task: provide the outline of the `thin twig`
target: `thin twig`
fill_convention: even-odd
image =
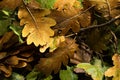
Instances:
[[[89,29],[101,27],[109,24],[115,21],[120,18],[120,15],[117,16],[113,18],[107,22],[102,24],[97,25],[89,26],[86,28],[81,28],[80,31],[84,31]]]
[[[117,50],[117,45],[118,41],[116,36],[114,32],[112,31],[110,31],[114,39],[113,42],[115,43],[113,43],[115,50],[116,52]]]
[[[108,0],[105,0],[108,7],[109,14],[109,18],[110,18],[111,12],[111,8],[110,4]]]
[[[35,18],[30,10],[26,5],[25,1],[23,0],[22,0],[24,5],[31,17],[34,23],[37,30],[39,30],[37,22]]]

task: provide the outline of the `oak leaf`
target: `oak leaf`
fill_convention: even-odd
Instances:
[[[15,10],[15,8],[16,8],[22,4],[22,0],[3,0],[1,1],[0,2],[0,9],[3,8],[12,9],[10,10]]]
[[[54,8],[57,8],[59,10],[63,10],[66,6],[71,8],[74,4],[76,0],[56,0],[55,5],[54,3]]]
[[[76,0],[70,0],[72,1],[67,0],[63,1],[64,0],[57,0],[55,4],[55,8],[58,10],[53,10],[50,15],[50,17],[54,18],[56,20],[57,24],[54,28],[55,28],[55,32],[57,36],[57,32],[58,34],[60,30],[60,35],[64,35],[67,34],[67,33],[71,28],[74,33],[79,32],[80,28],[83,27],[88,27],[86,26],[90,25],[91,21],[91,15],[89,11],[84,12],[86,13],[82,12],[84,11],[84,9],[82,5],[80,5],[80,2]],[[61,4],[62,3],[64,4]]]
[[[51,38],[54,34],[54,32],[50,27],[55,25],[56,23],[54,19],[48,17],[44,17],[46,16],[51,13],[50,12],[49,10],[37,10],[39,9],[35,10],[29,10],[32,12],[30,13],[26,10],[28,9],[22,8],[20,8],[18,12],[18,16],[21,20],[20,23],[21,27],[23,25],[25,25],[22,31],[22,35],[23,37],[27,37],[27,43],[29,46],[32,42],[33,44],[34,42],[35,46],[39,47],[37,46],[42,46],[42,47],[46,45],[52,41],[52,38]]]
[[[60,69],[62,64],[65,66],[68,64],[70,58],[73,58],[74,54],[74,53],[77,49],[78,47],[76,43],[75,45],[75,41],[70,39],[66,39],[65,41],[61,43],[59,47],[53,52],[49,54],[47,58],[40,58],[40,60],[38,64],[36,65],[36,69],[41,72],[45,74],[47,76],[51,74],[52,72],[56,74]]]
[[[114,54],[112,58],[114,66],[109,68],[110,69],[107,69],[106,73],[105,71],[105,76],[112,77],[113,76],[112,80],[120,80],[120,55],[118,54]]]
[[[4,64],[0,63],[0,71],[2,71],[4,73],[5,77],[10,77],[12,73],[12,69],[11,66],[5,66]]]
[[[95,59],[94,64],[86,63],[80,63],[76,66],[79,68],[81,68],[85,70],[87,74],[88,72],[89,76],[90,74],[92,78],[94,80],[103,80],[104,73],[106,69],[106,67],[104,66],[102,66],[101,61],[99,59]]]

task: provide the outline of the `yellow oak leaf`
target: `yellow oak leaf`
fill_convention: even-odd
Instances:
[[[120,80],[120,55],[118,54],[114,54],[112,58],[114,66],[109,68],[105,73],[105,76],[112,77],[113,76],[112,80]]]
[[[51,38],[54,34],[54,32],[50,27],[55,25],[56,23],[57,22],[53,19],[48,17],[44,17],[46,16],[51,13],[50,12],[49,10],[31,9],[29,9],[29,11],[26,9],[22,7],[21,7],[18,12],[18,16],[21,21],[20,20],[20,25],[23,26],[24,24],[24,27],[22,31],[22,35],[23,37],[27,37],[27,44],[29,45],[33,43],[34,43],[36,47],[40,46],[42,47],[46,45],[52,41],[52,38]]]
[[[43,47],[40,48],[40,51],[43,52],[49,47],[50,47],[49,52],[53,52],[56,48],[57,49],[58,46],[59,48],[60,43],[65,41],[65,36],[57,36],[53,38],[52,38],[50,42],[51,43],[49,43]]]

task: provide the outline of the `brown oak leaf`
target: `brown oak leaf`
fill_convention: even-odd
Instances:
[[[54,18],[56,20],[57,24],[54,28],[55,30],[56,35],[66,35],[69,30],[70,30],[71,28],[74,33],[79,32],[80,28],[83,27],[88,27],[86,26],[90,25],[91,21],[91,15],[89,11],[83,12],[85,10],[83,6],[81,6],[79,1],[75,0],[71,0],[71,2],[67,0],[63,1],[64,0],[57,0],[55,4],[55,8],[57,8],[57,10],[53,10],[50,15],[50,17]],[[65,3],[63,4],[61,6],[61,3]]]
[[[4,0],[0,1],[0,9],[3,8],[5,8],[13,10],[22,4],[22,0]]]
[[[74,52],[77,50],[78,46],[75,42],[74,40],[70,39],[66,39],[64,43],[63,41],[58,48],[53,52],[48,55],[47,58],[40,58],[40,59],[39,63],[36,65],[37,70],[43,73],[47,76],[53,72],[53,73],[57,73],[60,69],[62,64],[65,66],[68,64],[69,60],[69,59],[74,57]]]

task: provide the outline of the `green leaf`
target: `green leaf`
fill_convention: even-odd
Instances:
[[[6,16],[10,16],[10,12],[6,10],[2,10],[2,11]]]
[[[43,80],[52,80],[52,76],[50,74],[48,77]]]
[[[25,80],[24,76],[14,72],[13,71],[12,75],[9,80]]]
[[[25,2],[25,4],[27,4],[31,2],[31,0],[24,0]]]
[[[84,1],[82,0],[77,0],[82,3]]]
[[[38,76],[39,73],[40,75],[40,72],[37,72],[33,70],[34,71],[32,71],[26,76],[26,80],[36,80]]]
[[[60,70],[60,79],[63,80],[78,80],[78,79],[77,75],[73,73],[73,72],[69,66],[67,66],[67,70]]]
[[[5,9],[1,10],[0,11],[0,20],[2,20],[9,19],[11,14],[14,13],[12,11]]]
[[[90,75],[92,75],[90,76],[94,79],[92,80],[103,80],[104,73],[106,69],[106,67],[102,67],[101,62],[100,60],[96,59],[95,60],[94,65],[93,65],[89,63],[81,63],[77,65],[78,68],[82,68]]]
[[[37,0],[35,1],[39,2],[42,8],[52,9],[56,0]]]
[[[9,20],[0,20],[0,36],[1,36],[6,32],[8,31],[8,26],[10,25],[11,21],[12,20],[7,19]]]
[[[23,41],[21,37],[22,31],[22,27],[18,26],[11,25],[10,28],[19,38],[19,40],[22,44],[23,42]]]

